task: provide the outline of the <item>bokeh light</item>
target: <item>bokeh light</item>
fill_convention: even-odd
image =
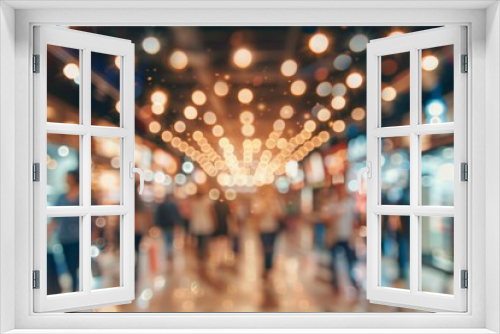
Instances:
[[[298,68],[298,64],[293,60],[289,59],[289,60],[284,61],[281,66],[281,72],[284,76],[288,77],[292,76],[296,74]]]
[[[240,68],[247,68],[252,62],[252,55],[251,51],[245,48],[240,48],[234,53],[233,57],[233,61],[236,66]]]
[[[186,68],[189,62],[188,55],[187,57],[186,53],[180,50],[176,50],[170,55],[169,62],[171,67],[176,70],[182,70]]]
[[[222,97],[223,97],[227,95],[229,91],[229,87],[227,83],[223,81],[217,81],[214,85],[214,92],[217,96]]]
[[[250,103],[253,99],[253,94],[251,90],[247,88],[243,88],[245,89],[241,89],[238,93],[238,99],[241,103],[246,104]]]
[[[422,59],[422,69],[426,70],[427,71],[431,71],[435,70],[438,66],[439,64],[439,60],[436,56],[430,55],[426,56]]]
[[[319,54],[324,53],[327,49],[329,45],[329,41],[327,36],[325,34],[321,33],[317,33],[311,37],[308,44],[310,50],[314,53]]]
[[[205,93],[200,90],[197,90],[193,92],[191,97],[194,104],[201,106],[205,104],[207,100],[207,97]]]
[[[289,105],[284,105],[280,110],[280,117],[286,120],[286,119],[290,119],[294,115],[294,111],[293,107]]]
[[[363,78],[361,74],[356,72],[349,74],[346,79],[346,83],[349,88],[354,88],[352,89],[358,88],[362,85],[363,81]]]
[[[159,40],[155,37],[148,37],[143,40],[142,45],[143,48],[146,53],[153,55],[159,52],[160,48],[160,44]]]
[[[291,83],[290,89],[291,93],[296,96],[300,96],[304,94],[305,93],[307,88],[307,84],[302,80],[297,80]]]

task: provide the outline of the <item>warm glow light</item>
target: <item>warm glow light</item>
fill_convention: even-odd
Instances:
[[[304,128],[306,131],[311,133],[315,131],[316,127],[316,123],[312,120],[309,120],[304,123]]]
[[[356,107],[358,108],[353,109],[351,113],[352,120],[353,119],[357,121],[363,120],[365,117],[366,113],[364,109],[360,107]]]
[[[362,85],[363,81],[363,76],[362,78],[361,74],[355,72],[350,74],[349,74],[347,78],[346,79],[346,83],[348,87],[353,88],[358,88]]]
[[[397,90],[390,86],[383,88],[381,95],[382,100],[389,102],[394,100],[395,99],[397,95]]]
[[[242,89],[238,92],[238,99],[241,103],[246,104],[250,103],[253,99],[253,94],[251,90],[246,88]]]
[[[332,99],[331,104],[332,108],[336,110],[340,110],[344,108],[346,104],[346,101],[344,97],[342,96],[336,96]]]
[[[311,37],[308,44],[311,51],[318,54],[322,53],[326,51],[329,45],[329,43],[328,39],[325,34],[319,33],[317,33]]]
[[[285,122],[281,119],[279,119],[274,122],[273,127],[274,131],[282,132],[285,128]]]
[[[198,113],[197,109],[192,106],[187,106],[184,110],[184,115],[186,119],[191,120],[196,119],[198,115]]]
[[[162,91],[154,91],[151,96],[151,100],[153,103],[154,104],[158,104],[162,105],[166,104],[168,99],[167,94]]]
[[[341,120],[338,120],[333,123],[332,128],[335,132],[341,132],[345,130],[345,122]]]
[[[249,124],[253,123],[254,119],[254,115],[252,112],[248,111],[244,111],[240,114],[239,119],[242,124]]]
[[[211,188],[208,194],[208,195],[210,199],[214,201],[219,200],[220,196],[220,192],[219,189],[215,188]]]
[[[115,105],[115,111],[119,113],[120,113],[120,101],[117,101]]]
[[[114,62],[116,67],[119,69],[120,69],[121,63],[121,58],[120,56],[116,56],[115,58],[115,62]]]
[[[229,91],[229,87],[227,83],[223,81],[217,81],[214,85],[214,93],[218,96],[222,97],[227,95]]]
[[[217,137],[221,137],[224,133],[224,130],[222,126],[220,125],[215,125],[212,130],[212,134]]]
[[[233,189],[226,189],[225,192],[225,198],[230,201],[231,201],[236,199],[237,195],[236,191]]]
[[[331,94],[332,92],[332,85],[328,82],[322,82],[317,86],[316,91],[316,93],[318,96],[325,97]]]
[[[184,122],[179,120],[180,121],[177,121],[174,125],[174,130],[179,133],[181,133],[185,131],[186,130],[186,126]]]
[[[282,107],[280,111],[280,117],[284,119],[289,119],[293,116],[294,112],[294,108],[289,105],[286,105]]]
[[[149,129],[151,133],[157,133],[161,130],[161,126],[159,122],[155,121],[152,121],[149,125]]]
[[[403,35],[404,33],[405,32],[398,31],[394,31],[392,32],[387,36],[390,37],[399,35]]]
[[[206,94],[200,90],[197,90],[193,92],[191,97],[194,104],[200,106],[205,104],[207,100]]]
[[[293,95],[298,96],[303,95],[305,92],[307,88],[307,87],[306,83],[302,80],[295,80],[291,85],[290,90]]]
[[[321,122],[325,122],[329,120],[331,117],[331,111],[326,108],[321,108],[317,113],[317,117]]]
[[[160,49],[160,43],[157,38],[153,37],[148,37],[144,39],[142,43],[142,46],[145,52],[146,52],[149,54],[156,54]]]
[[[243,124],[241,131],[244,136],[249,137],[253,136],[253,135],[255,132],[255,127],[253,125],[249,124],[245,124],[244,126]]]
[[[198,141],[202,139],[203,137],[203,133],[201,131],[197,130],[193,132],[192,136],[195,141]]]
[[[430,55],[425,57],[424,57],[422,61],[422,69],[426,70],[427,71],[431,71],[437,68],[439,64],[439,61],[437,57]]]
[[[284,76],[289,77],[295,75],[297,71],[298,67],[297,63],[293,60],[289,59],[289,60],[284,61],[281,66],[281,72]]]
[[[204,113],[203,117],[203,121],[208,125],[212,125],[216,123],[217,119],[217,117],[215,113],[211,111],[208,111]]]
[[[157,115],[159,115],[163,114],[165,109],[164,105],[158,104],[153,104],[151,107],[152,112]]]
[[[189,61],[187,56],[186,53],[180,50],[175,50],[171,55],[169,59],[170,65],[173,69],[178,70],[182,70],[187,67]]]
[[[170,131],[166,130],[167,131],[163,131],[162,136],[162,140],[165,142],[169,142],[173,139],[173,135]]]
[[[68,63],[70,64],[65,65],[63,69],[63,73],[68,79],[72,79],[73,80],[79,76],[79,66],[73,63]]]
[[[236,66],[240,68],[246,68],[251,64],[252,60],[252,54],[249,50],[244,48],[240,48],[234,53],[233,57],[233,61]]]

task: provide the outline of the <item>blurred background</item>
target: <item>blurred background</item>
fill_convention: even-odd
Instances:
[[[357,193],[356,172],[366,164],[366,47],[369,40],[421,30],[430,27],[70,27],[74,29],[132,40],[135,45],[135,164],[145,172],[145,188],[143,196],[136,195],[135,238],[136,262],[136,298],[131,304],[97,309],[101,312],[375,312],[413,311],[371,304],[366,299],[366,197]],[[48,122],[79,124],[80,92],[79,51],[50,45],[48,49]],[[48,220],[48,293],[53,294],[79,291],[79,218],[54,218]],[[429,216],[422,221],[422,290],[453,294],[453,219]],[[453,49],[447,46],[422,51],[422,123],[453,122]],[[79,136],[49,134],[47,149],[47,205],[79,205]],[[422,205],[453,205],[453,135],[422,135]],[[120,286],[120,216],[92,217],[92,289]],[[120,59],[114,56],[92,53],[92,125],[120,126]],[[409,53],[386,56],[381,59],[382,85],[382,126],[409,125]],[[382,285],[400,288],[409,287],[409,217],[382,217]],[[120,138],[92,137],[92,198],[94,206],[120,204]],[[409,138],[397,137],[382,139],[382,204],[409,204]]]

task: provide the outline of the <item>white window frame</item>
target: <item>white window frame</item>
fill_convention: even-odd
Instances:
[[[466,232],[467,224],[467,182],[461,181],[461,163],[467,163],[467,135],[466,126],[467,104],[467,73],[462,73],[461,55],[467,55],[466,27],[458,25],[431,29],[408,34],[371,40],[367,48],[367,162],[371,167],[371,177],[367,179],[367,297],[371,302],[434,311],[444,310],[462,312],[467,310],[467,290],[461,287],[461,270],[467,270]],[[432,293],[421,290],[421,218],[425,216],[454,217],[453,226],[454,257],[453,294]],[[453,48],[454,65],[452,70],[454,82],[454,117],[453,122],[434,124],[426,124],[421,122],[423,110],[421,97],[422,78],[421,69],[422,50],[428,49],[449,45]],[[421,205],[421,189],[421,135],[452,134],[454,139],[454,203],[450,206]],[[409,289],[402,289],[380,286],[381,268],[381,216],[400,215],[409,217]],[[408,52],[410,64],[410,99],[409,112],[410,124],[405,126],[382,126],[381,89],[381,57]],[[382,205],[381,200],[381,140],[389,137],[407,137],[409,141],[410,180],[409,185],[410,201],[408,205]]]
[[[134,85],[135,81],[134,44],[127,40],[51,26],[35,26],[34,31],[34,52],[39,55],[39,72],[33,75],[34,94],[33,99],[34,121],[34,162],[39,163],[39,181],[33,185],[34,225],[34,270],[39,270],[40,276],[39,288],[34,290],[34,312],[65,311],[87,309],[104,305],[130,303],[135,297],[134,258],[134,178],[130,170],[134,165],[135,121]],[[79,262],[80,290],[76,292],[47,295],[47,228],[45,223],[48,217],[80,217],[80,247]],[[54,45],[78,50],[81,81],[79,86],[80,96],[79,106],[80,124],[72,124],[47,122],[47,91],[50,84],[47,80],[47,45]],[[80,206],[47,206],[47,158],[47,134],[79,135]],[[120,243],[120,284],[116,287],[93,290],[91,286],[91,216],[111,216],[120,215],[119,223]],[[120,85],[119,89],[120,123],[118,127],[111,127],[91,125],[91,60],[93,52],[120,57]],[[91,141],[93,137],[112,137],[120,140],[120,203],[116,205],[92,205],[91,200]]]
[[[422,333],[447,333],[460,329],[465,333],[489,333],[500,330],[499,310],[500,304],[498,281],[500,269],[499,251],[500,231],[497,223],[500,217],[500,176],[498,172],[500,138],[498,134],[500,100],[499,95],[500,12],[497,3],[468,1],[460,2],[413,2],[397,3],[380,1],[376,2],[342,2],[328,3],[312,1],[294,2],[271,1],[254,4],[243,1],[233,4],[233,9],[220,9],[231,5],[214,1],[205,3],[175,2],[161,4],[156,2],[125,2],[118,4],[104,1],[94,2],[25,2],[10,1],[1,4],[0,29],[1,55],[1,132],[0,203],[2,211],[0,261],[2,276],[0,281],[2,330],[16,329],[15,333],[35,333],[37,329],[48,329],[51,334],[59,327],[61,333],[72,333],[74,328],[86,328],[93,333],[105,332],[97,329],[136,329],[142,320],[145,326],[137,333],[143,333],[148,329],[166,329],[161,332],[181,332],[177,328],[193,329],[189,333],[202,332],[207,329],[220,333],[238,332],[234,329],[254,328],[253,332],[335,333],[345,329],[362,333],[388,332],[399,333],[410,332],[410,328],[419,328]],[[468,145],[470,154],[469,217],[468,267],[470,271],[468,295],[468,313],[399,314],[129,314],[34,314],[31,285],[32,212],[26,208],[33,204],[29,200],[32,189],[30,178],[31,165],[32,113],[30,101],[26,97],[31,95],[31,64],[32,27],[36,24],[89,25],[317,25],[378,25],[382,26],[464,24],[469,27],[469,50],[470,62],[468,131],[471,135]],[[134,9],[109,10],[97,9],[104,7],[112,8],[121,5]],[[41,10],[46,6],[69,7],[63,10]],[[485,161],[487,171],[493,172],[485,183]],[[5,199],[11,194],[15,188],[15,201]],[[15,77],[15,100],[13,87],[8,84]],[[487,250],[490,255],[487,267],[484,260]],[[10,6],[21,8],[36,8],[29,10],[13,10]],[[156,8],[148,10],[136,10],[139,6]],[[7,164],[3,162],[15,159],[15,163]],[[10,173],[15,171],[15,183]],[[463,9],[449,9],[459,5]],[[15,211],[8,209],[14,203]],[[486,142],[485,131],[490,135]],[[14,134],[15,146],[11,144]]]

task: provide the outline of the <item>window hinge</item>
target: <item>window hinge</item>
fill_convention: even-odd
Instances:
[[[40,55],[36,54],[34,54],[33,57],[33,73],[40,73]]]
[[[38,270],[34,270],[32,279],[33,281],[32,285],[33,289],[40,289],[40,271]]]
[[[461,181],[468,181],[468,164],[466,163],[461,163]]]
[[[466,270],[461,270],[461,288],[463,289],[467,289],[468,287],[468,271]]]
[[[33,169],[32,174],[33,172],[32,179],[35,182],[39,182],[40,180],[40,164],[38,163],[34,163],[33,165]]]
[[[468,55],[461,55],[461,73],[468,73]]]

